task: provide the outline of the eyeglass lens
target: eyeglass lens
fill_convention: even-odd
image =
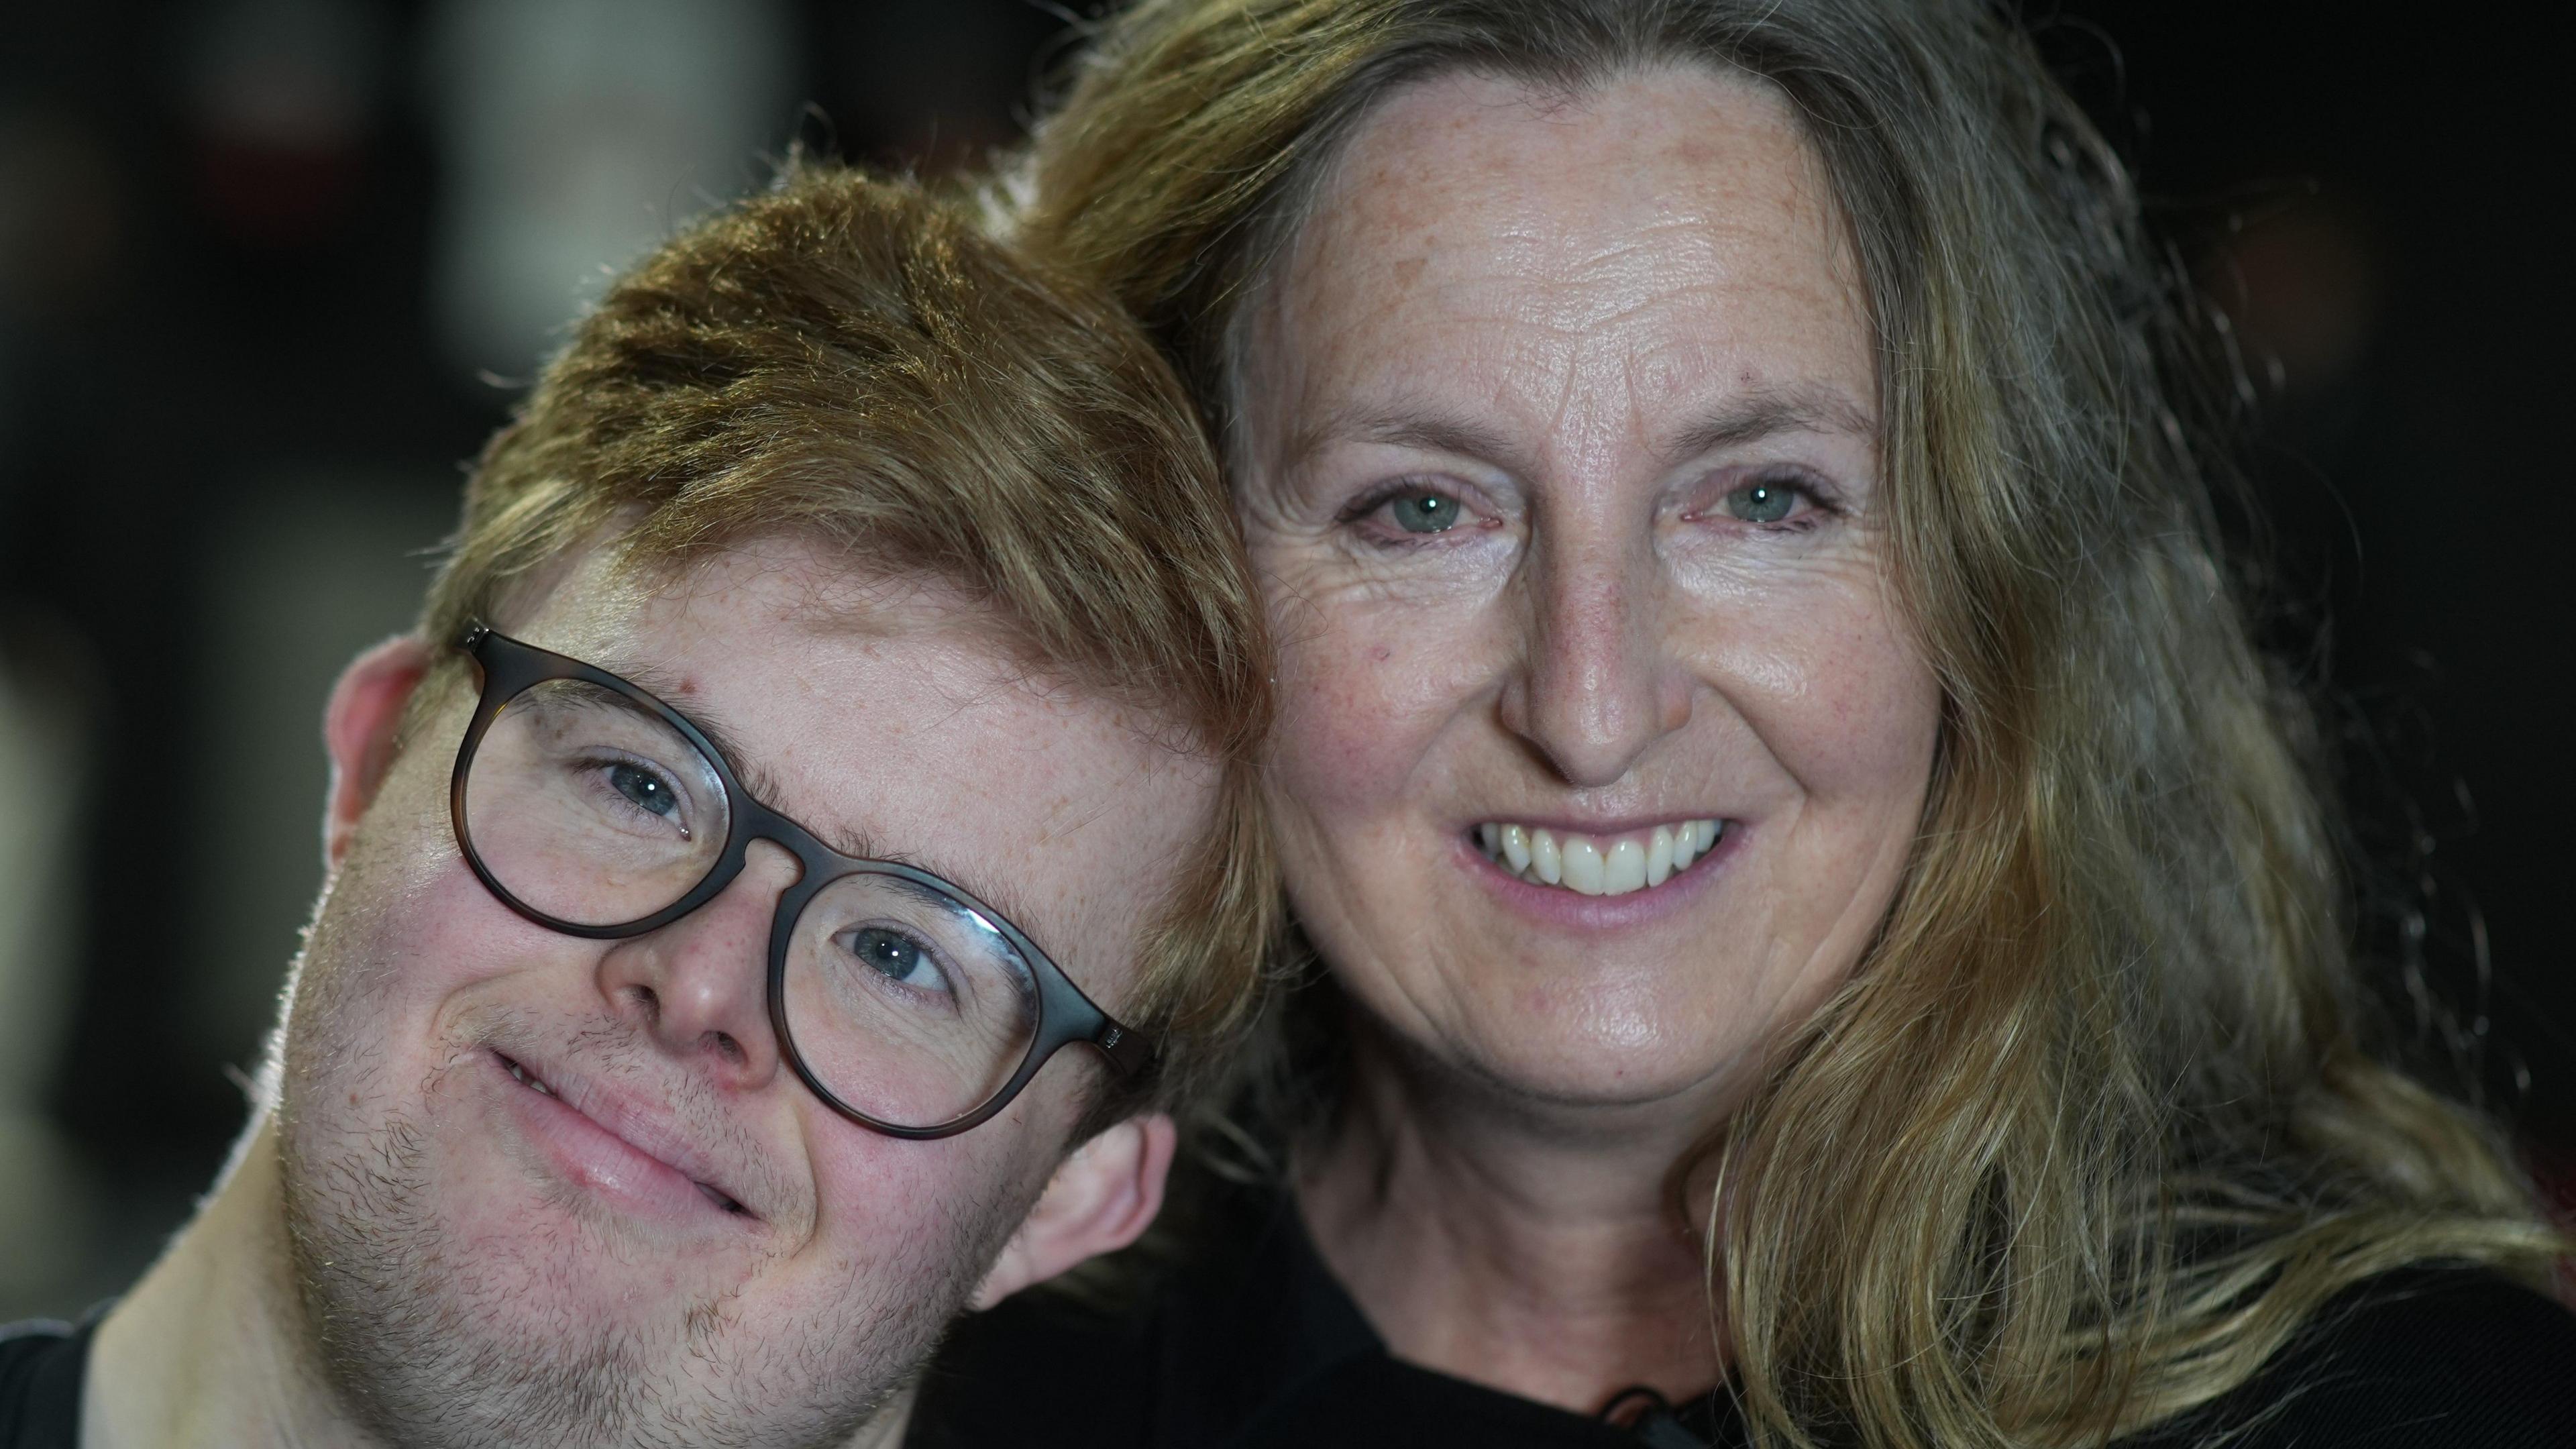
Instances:
[[[720,864],[731,829],[728,794],[716,765],[664,719],[617,691],[581,681],[548,680],[524,690],[501,707],[468,763],[463,804],[468,844],[490,875],[523,906],[565,923],[603,929],[645,919],[689,895]],[[832,880],[808,901],[793,924],[781,1000],[796,1054],[824,1087],[849,1107],[891,1126],[926,1128],[950,1122],[990,1101],[1025,1060],[1038,1025],[1038,992],[1031,968],[994,925],[957,896],[907,876],[866,870]]]

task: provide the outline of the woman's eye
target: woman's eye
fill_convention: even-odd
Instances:
[[[1447,531],[1456,525],[1460,509],[1457,500],[1437,493],[1419,492],[1399,495],[1389,500],[1387,506],[1393,521],[1407,533],[1427,534]]]
[[[1781,522],[1793,514],[1803,490],[1794,485],[1776,482],[1755,482],[1740,487],[1724,495],[1723,506],[1730,516],[1749,523],[1768,524]]]
[[[883,928],[863,927],[851,932],[849,949],[866,965],[892,981],[921,990],[946,991],[949,986],[944,975],[923,949],[920,942],[905,934]]]

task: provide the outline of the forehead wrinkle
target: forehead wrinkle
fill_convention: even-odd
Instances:
[[[1755,385],[1695,417],[1656,450],[1659,456],[1677,461],[1790,433],[1851,437],[1875,444],[1879,430],[1875,415],[1839,387],[1816,379],[1773,385]]]
[[[1282,455],[1285,465],[1293,470],[1330,444],[1345,442],[1369,443],[1460,455],[1501,465],[1514,450],[1504,435],[1407,390],[1384,406],[1371,406],[1346,397],[1321,410],[1292,434]]]

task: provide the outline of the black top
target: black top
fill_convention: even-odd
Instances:
[[[102,1313],[92,1312],[79,1327],[55,1321],[32,1321],[0,1326],[0,1449],[76,1449],[79,1439],[80,1413],[89,1349]]]
[[[1616,1426],[1395,1360],[1316,1253],[1284,1196],[1239,1196],[1211,1220],[1210,1249],[1172,1268],[1155,1294],[1121,1310],[1094,1308],[1053,1293],[1026,1294],[960,1324],[925,1376],[907,1440],[908,1449],[981,1449],[1042,1443],[1067,1449],[1243,1449],[1471,1444],[1500,1449],[1670,1449],[1747,1443],[1742,1417],[1724,1392]],[[2568,1449],[2576,1444],[2576,1313],[2485,1272],[2427,1267],[2375,1278],[2336,1301],[2256,1379],[2189,1416],[2127,1441],[2135,1449],[2180,1449],[2231,1431],[2230,1449],[2365,1446],[2375,1449]]]

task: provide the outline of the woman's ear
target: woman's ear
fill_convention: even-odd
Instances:
[[[348,853],[359,821],[375,797],[396,754],[397,732],[404,710],[435,656],[430,646],[411,636],[396,636],[363,651],[340,675],[326,707],[324,738],[331,765],[323,830],[326,867],[336,869]]]
[[[1171,1117],[1156,1113],[1130,1118],[1103,1131],[1075,1150],[1058,1168],[1038,1202],[1005,1247],[975,1296],[974,1308],[986,1309],[1024,1288],[1045,1281],[1093,1257],[1122,1248],[1141,1235],[1159,1213],[1178,1134]]]

